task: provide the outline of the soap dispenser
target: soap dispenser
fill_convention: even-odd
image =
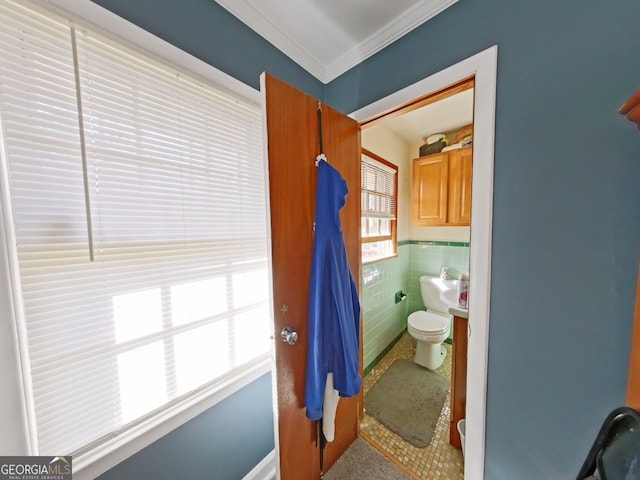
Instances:
[[[458,306],[467,310],[468,306],[469,278],[467,274],[461,273],[459,277],[457,295],[458,302]]]

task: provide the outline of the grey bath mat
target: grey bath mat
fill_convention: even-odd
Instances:
[[[392,364],[365,396],[364,403],[366,413],[400,436],[409,443],[419,448],[424,448],[429,445],[450,386],[448,380],[444,377],[407,360],[399,359]]]
[[[353,443],[326,474],[323,480],[411,480],[411,477],[407,475],[377,450],[362,439],[358,438]]]

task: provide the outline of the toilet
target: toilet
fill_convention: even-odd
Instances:
[[[408,318],[408,332],[417,342],[414,362],[428,369],[433,370],[441,366],[446,356],[446,349],[442,344],[449,336],[451,321],[447,305],[440,299],[440,294],[443,290],[452,288],[452,282],[435,277],[424,275],[420,277],[420,290],[423,303],[427,310],[422,310],[411,313]]]

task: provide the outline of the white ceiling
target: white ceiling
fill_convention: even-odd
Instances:
[[[439,133],[446,133],[456,130],[473,122],[473,107],[474,89],[469,89],[398,117],[385,120],[381,125],[391,130],[411,145],[422,144],[428,136]]]
[[[325,84],[447,8],[459,0],[214,0],[234,15]],[[384,121],[383,126],[390,129],[411,145],[420,144],[428,135],[451,131],[472,123],[473,109],[473,90],[468,90],[399,117]]]
[[[262,36],[322,82],[327,83],[447,8],[459,0],[214,0]]]

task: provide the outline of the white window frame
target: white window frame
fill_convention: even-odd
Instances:
[[[258,105],[262,102],[260,92],[224,73],[88,0],[36,0],[30,2],[87,27],[128,46],[212,83]],[[137,426],[132,436],[117,437],[88,454],[74,458],[74,479],[93,479],[160,438],[272,370],[272,360],[265,357],[242,374],[228,379],[214,389],[204,390],[186,402]],[[23,381],[20,354],[21,345],[15,321],[0,322],[0,381],[5,391],[0,397],[0,422],[7,434],[0,436],[0,451],[4,455],[31,455],[29,416],[27,412],[30,395],[29,386]],[[16,243],[9,226],[9,192],[2,190],[0,217],[0,251],[0,317],[7,319],[15,318],[14,302],[17,297],[12,290],[12,283],[18,282],[18,272],[12,267],[11,254],[5,246]]]
[[[390,225],[390,235],[381,235],[377,237],[365,237],[364,233],[361,236],[361,256],[363,265],[391,258],[396,257],[398,249],[397,244],[397,218],[398,196],[398,166],[390,162],[370,151],[362,148],[362,159],[361,159],[363,171],[365,162],[375,166],[375,169],[385,170],[390,173],[393,172],[394,182],[393,205],[392,218],[388,218]],[[382,241],[391,241],[391,253],[364,258],[364,249],[367,244],[376,243]],[[364,204],[362,207],[362,222],[366,218]]]

